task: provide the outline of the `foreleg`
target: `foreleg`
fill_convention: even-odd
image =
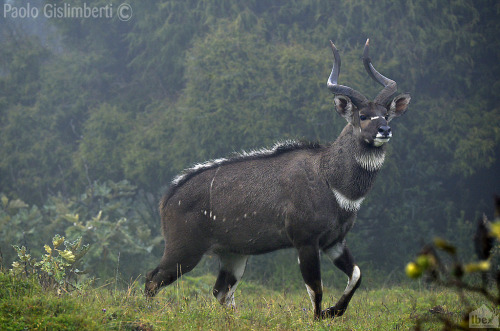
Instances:
[[[361,273],[359,267],[354,262],[354,260],[349,250],[345,245],[345,241],[335,245],[330,248],[325,250],[326,253],[337,267],[345,273],[348,277],[348,283],[341,297],[335,305],[322,311],[322,317],[335,317],[342,316],[346,310],[354,293],[361,283]]]

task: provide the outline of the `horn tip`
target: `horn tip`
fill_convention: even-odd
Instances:
[[[369,56],[369,39],[370,41],[369,37],[366,41],[363,52],[363,58],[362,56],[364,63],[365,61],[365,65],[369,62],[371,62],[371,60]]]

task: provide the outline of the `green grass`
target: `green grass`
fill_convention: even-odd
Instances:
[[[215,280],[215,276],[187,277],[161,291],[157,297],[149,301],[144,298],[142,292],[143,282],[132,282],[127,289],[117,290],[115,284],[57,295],[56,293],[43,291],[35,281],[18,280],[0,273],[0,329],[5,330],[162,330],[305,330],[405,330],[413,327],[417,318],[431,318],[430,309],[439,305],[453,318],[458,320],[465,309],[456,294],[449,290],[435,290],[398,286],[374,289],[361,288],[354,297],[348,310],[344,316],[333,320],[314,321],[310,302],[305,289],[301,291],[272,290],[249,282],[242,282],[236,293],[237,309],[232,309],[221,307],[211,294],[211,288]],[[323,306],[332,305],[341,294],[342,290],[325,288]],[[425,329],[433,330],[442,328],[437,322],[424,324]],[[476,299],[477,307],[483,303]]]

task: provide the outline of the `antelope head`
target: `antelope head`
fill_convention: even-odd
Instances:
[[[389,123],[392,119],[401,115],[406,111],[411,98],[409,94],[402,94],[392,98],[397,90],[397,86],[396,82],[384,76],[377,71],[372,64],[369,55],[369,38],[365,45],[363,55],[363,62],[366,70],[372,79],[383,86],[383,88],[373,101],[368,100],[363,94],[349,87],[338,84],[341,62],[339,53],[333,42],[330,41],[334,57],[334,62],[331,74],[328,80],[327,85],[331,92],[335,94],[335,106],[338,113],[343,117],[355,128],[354,133],[358,138],[362,144],[375,147],[382,146],[392,138],[392,133]]]

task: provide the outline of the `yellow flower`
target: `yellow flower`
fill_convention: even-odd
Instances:
[[[477,272],[481,272],[488,271],[490,268],[490,263],[488,260],[484,260],[477,263],[471,263],[464,266],[464,270],[468,273]]]
[[[69,262],[73,262],[75,261],[75,257],[73,253],[71,251],[67,250],[63,251],[59,251],[59,255],[63,257],[63,258]]]
[[[469,321],[464,319],[465,320],[462,320],[459,324],[461,327],[465,329],[469,329]]]
[[[426,254],[422,254],[418,256],[416,260],[416,264],[419,265],[417,266],[424,270],[428,269],[430,267],[435,265],[435,260],[433,256],[431,255]]]
[[[442,238],[436,237],[434,240],[434,245],[438,248],[443,250],[453,255],[456,253],[456,248],[448,242]]]
[[[63,237],[58,236],[60,235],[56,235],[53,239],[53,244],[54,248],[56,248],[61,245],[64,242],[65,238]]]
[[[50,254],[52,253],[52,250],[50,246],[48,245],[44,245],[44,247],[47,253]]]
[[[405,271],[408,277],[413,278],[418,278],[422,275],[423,271],[421,267],[414,262],[409,262],[411,263],[408,263],[405,269]]]
[[[491,234],[499,240],[500,240],[500,221],[498,221],[491,224]]]

